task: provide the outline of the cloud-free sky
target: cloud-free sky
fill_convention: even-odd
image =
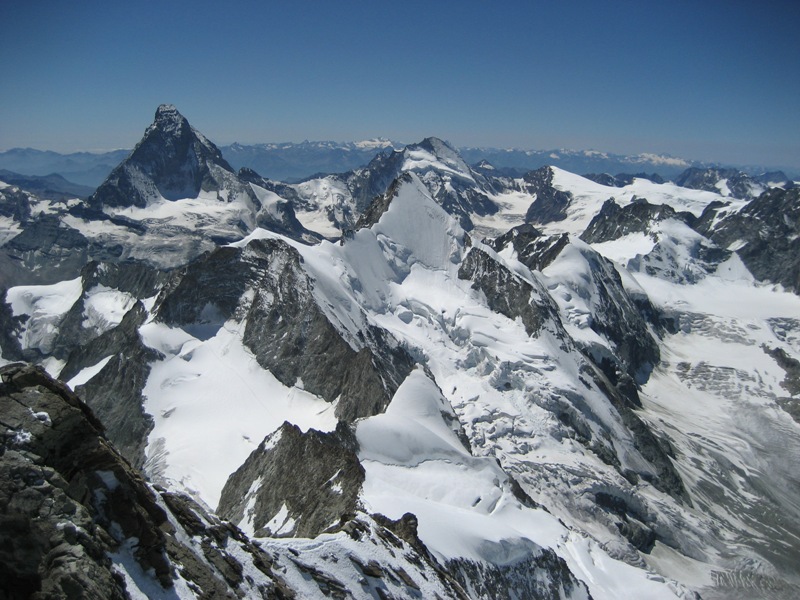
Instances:
[[[660,152],[692,159],[800,168],[800,2],[720,0],[620,1],[325,1],[72,1],[5,1],[0,8],[0,150],[18,146],[65,151],[133,147],[151,120],[158,103],[174,103],[195,127],[217,143],[319,140],[354,140],[382,136],[409,143],[434,134],[455,144],[545,149],[563,147],[627,153]]]

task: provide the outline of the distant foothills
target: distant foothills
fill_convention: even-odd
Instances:
[[[556,166],[576,174],[642,175],[655,176],[664,180],[676,181],[690,168],[717,168],[732,169],[751,175],[789,171],[782,179],[797,180],[800,176],[795,169],[758,165],[736,166],[688,160],[667,155],[646,153],[633,155],[623,155],[591,150],[531,150],[482,147],[463,147],[457,149],[467,163],[493,167],[509,176],[517,176],[544,166]],[[219,147],[223,155],[234,169],[248,168],[269,179],[295,183],[323,174],[348,172],[366,165],[379,153],[402,149],[406,144],[382,138],[356,142],[305,141],[298,143],[265,143],[248,145],[236,143]],[[12,184],[82,196],[89,195],[129,153],[131,149],[120,149],[104,152],[85,152],[65,153],[27,148],[15,148],[0,152],[0,179]]]

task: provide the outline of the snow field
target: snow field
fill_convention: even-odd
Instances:
[[[228,478],[267,435],[288,420],[305,430],[312,428],[327,432],[335,428],[334,406],[296,387],[286,387],[258,365],[253,355],[241,342],[241,325],[228,322],[211,339],[200,341],[184,332],[156,323],[145,324],[140,331],[145,343],[165,354],[165,358],[153,364],[144,392],[146,412],[154,416],[154,428],[148,438],[148,469],[173,487],[187,491],[210,507],[216,507],[223,487]]]

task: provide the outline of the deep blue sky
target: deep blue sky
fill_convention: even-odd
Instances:
[[[0,46],[0,149],[22,146],[62,151],[133,147],[161,102],[174,103],[195,127],[217,143],[319,140],[356,140],[380,135],[409,143],[433,134],[457,144],[533,148],[590,148],[622,153],[653,152],[738,164],[782,165],[800,169],[800,1],[596,1],[341,1],[295,2],[79,1],[12,0],[2,3]]]

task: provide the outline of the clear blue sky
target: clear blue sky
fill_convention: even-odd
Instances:
[[[622,153],[653,152],[738,164],[784,165],[800,169],[800,1],[569,1],[353,1],[233,2],[9,0],[0,6],[0,150],[20,146],[63,151],[133,147],[151,120],[158,103],[173,102],[192,124],[216,143],[319,140],[353,140],[382,136],[410,143],[432,134],[458,144],[534,148],[590,148]]]

